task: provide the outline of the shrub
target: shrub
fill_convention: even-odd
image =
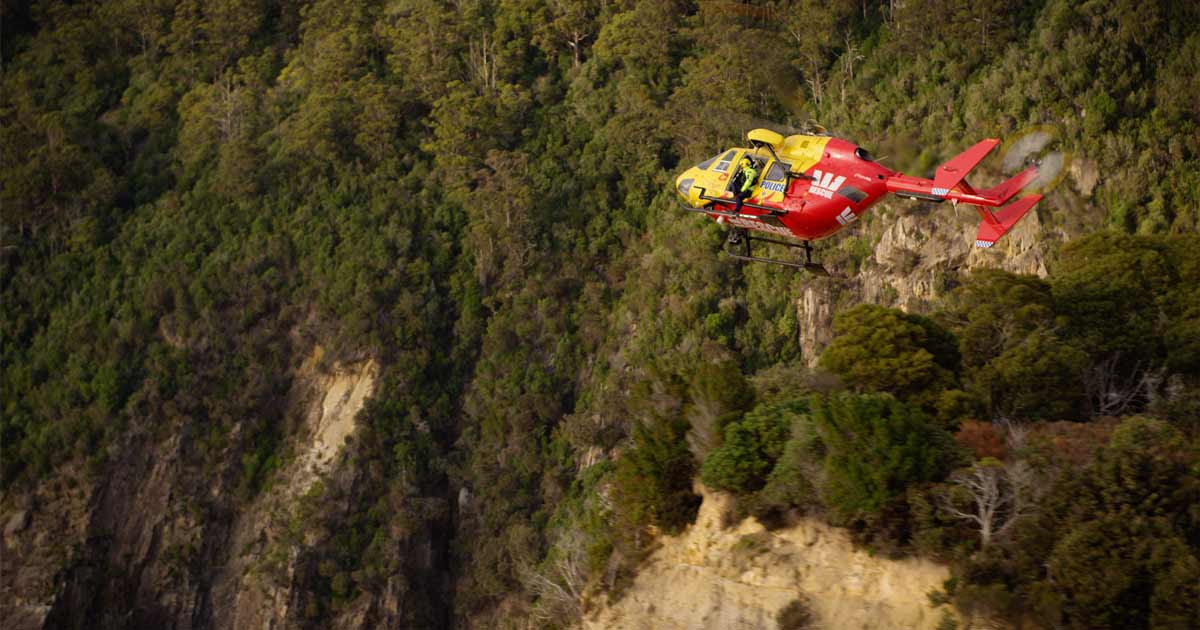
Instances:
[[[825,503],[844,516],[880,514],[889,502],[902,495],[909,484],[941,480],[960,458],[949,434],[931,424],[921,411],[885,395],[843,395],[834,396],[815,408],[813,415],[817,431],[829,452],[825,460]]]
[[[709,487],[740,493],[748,493],[762,488],[783,452],[797,414],[806,410],[803,403],[794,402],[782,404],[756,407],[741,420],[725,426],[723,443],[704,460],[701,470],[701,478]]]
[[[615,461],[613,496],[619,518],[625,526],[634,530],[650,524],[669,532],[679,531],[693,520],[701,498],[692,492],[692,479],[697,468],[686,441],[689,424],[682,414],[683,400],[683,385],[676,378],[657,376],[639,387],[632,402],[632,411],[641,415],[633,426],[632,447]]]
[[[1162,521],[1129,517],[1131,515],[1112,514],[1080,524],[1058,543],[1048,561],[1050,578],[1058,591],[1064,595],[1064,609],[1070,628],[1194,627],[1198,619],[1194,604],[1200,597],[1200,563],[1186,542],[1163,527]]]
[[[634,431],[634,447],[625,453],[616,463],[614,497],[626,519],[633,525],[654,525],[668,532],[678,531],[694,520],[701,498],[692,492],[692,478],[695,471],[695,464],[684,439],[687,427],[686,421],[655,419],[636,425]]]
[[[689,389],[690,401],[685,414],[691,426],[687,438],[689,448],[699,464],[715,448],[720,444],[725,427],[731,422],[741,417],[754,404],[754,391],[734,362],[725,361],[720,363],[705,363],[700,365],[692,377]]]
[[[820,364],[839,376],[849,385],[861,391],[887,392],[902,400],[920,405],[933,410],[942,391],[955,386],[961,361],[955,338],[946,330],[927,318],[869,304],[863,304],[836,315],[834,320],[835,338],[820,358]]]
[[[1003,460],[1007,454],[1007,450],[1004,439],[1000,432],[992,423],[975,420],[969,420],[962,423],[955,435],[955,440],[964,447],[970,450],[976,459],[981,459],[987,457]]]
[[[1087,362],[1087,356],[1076,348],[1061,341],[1050,330],[1038,329],[1026,337],[1024,341],[1007,350],[977,371],[974,376],[975,386],[988,405],[990,414],[995,417],[1039,419],[1073,419],[1080,416],[1084,404],[1082,374]]]
[[[802,508],[819,504],[817,488],[821,485],[822,470],[825,454],[824,447],[815,433],[811,419],[807,414],[794,419],[791,428],[791,434],[774,468],[767,478],[765,486],[746,501],[748,511],[761,520],[770,522],[772,517],[787,510],[798,507]]]

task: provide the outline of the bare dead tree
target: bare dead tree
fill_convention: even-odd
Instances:
[[[1148,401],[1153,397],[1165,376],[1165,370],[1142,369],[1141,363],[1136,363],[1128,373],[1123,374],[1120,368],[1121,352],[1115,352],[1106,359],[1089,367],[1084,374],[1084,387],[1094,415],[1120,415],[1126,412],[1139,401]]]
[[[888,0],[888,8],[886,12],[886,18],[890,27],[895,30],[897,29],[897,21],[896,16],[898,11],[902,10],[905,4],[904,0]],[[866,9],[864,4],[864,17]],[[901,31],[897,30],[898,34]]]
[[[1031,468],[1022,460],[1006,465],[994,460],[981,462],[970,469],[956,474],[951,478],[959,492],[951,492],[943,496],[942,509],[951,516],[974,523],[979,531],[982,545],[986,547],[996,538],[1006,535],[1019,521],[1030,513],[1034,497],[1035,475]],[[968,501],[962,501],[962,495],[966,495]]]
[[[846,51],[843,57],[844,67],[851,81],[854,81],[854,66],[855,62],[863,60],[864,56],[860,52],[860,48],[854,41],[853,37],[848,32],[844,38]]]
[[[806,45],[811,40],[810,22],[799,20],[788,21],[788,33],[796,43],[804,51],[802,54],[808,67],[805,73],[805,80],[809,87],[814,101],[819,105],[823,100],[824,79],[821,74],[824,52],[821,46]]]
[[[805,79],[812,93],[814,102],[820,105],[823,99],[823,83],[819,71],[814,71]]]
[[[467,64],[471,80],[475,83],[482,94],[490,93],[495,91],[497,83],[498,74],[496,46],[496,41],[485,31],[478,40],[473,37],[469,43]]]
[[[845,36],[845,42],[846,50],[841,59],[843,73],[840,84],[840,99],[844,105],[846,94],[846,84],[854,82],[854,62],[863,60],[864,56],[860,53],[860,49],[855,43],[851,35],[848,32]]]
[[[1012,497],[1010,503],[1011,509],[1005,521],[997,532],[1001,537],[1005,535],[1022,519],[1030,515],[1033,511],[1036,500],[1042,495],[1036,472],[1023,460],[1019,460],[1006,466],[1005,470],[1008,487]]]
[[[1005,437],[1006,445],[1010,453],[1018,453],[1023,449],[1026,444],[1028,433],[1028,425],[1016,423],[1005,417],[1001,422]]]
[[[575,28],[570,31],[566,37],[566,43],[571,48],[573,56],[573,63],[574,67],[579,67],[581,60],[581,50],[583,43],[591,36],[590,32]]]
[[[240,139],[243,135],[243,123],[245,106],[244,87],[233,78],[232,73],[228,72],[216,83],[218,98],[213,117],[215,118],[221,133],[221,139],[222,143]]]
[[[583,534],[575,530],[570,530],[559,538],[551,553],[552,560],[540,571],[526,566],[520,571],[522,580],[527,588],[538,600],[532,614],[535,620],[543,623],[551,621],[567,621],[580,618],[583,613],[583,599],[588,577],[586,545]]]
[[[707,454],[720,445],[721,439],[720,416],[725,411],[720,404],[706,397],[700,396],[686,413],[691,427],[686,436],[686,440],[690,451],[699,463],[703,461]]]
[[[966,472],[956,474],[952,479],[954,484],[968,493],[973,503],[971,509],[961,508],[947,495],[943,503],[943,510],[953,517],[973,522],[979,530],[982,544],[986,547],[991,541],[999,512],[1003,509],[1004,497],[1001,488],[1002,467],[996,466],[977,466]]]
[[[1153,406],[1161,397],[1163,393],[1164,385],[1169,383],[1169,376],[1165,365],[1157,369],[1148,370],[1142,375],[1141,383],[1147,406]]]

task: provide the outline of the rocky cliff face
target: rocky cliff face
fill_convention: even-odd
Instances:
[[[159,442],[153,434],[132,432],[106,469],[111,473],[86,486],[80,465],[68,466],[30,492],[2,497],[4,572],[0,581],[0,616],[6,629],[53,627],[265,628],[295,625],[294,556],[282,555],[281,581],[265,578],[262,565],[270,544],[288,524],[296,497],[309,491],[323,475],[337,473],[342,442],[355,431],[354,418],[372,392],[378,371],[373,361],[321,366],[324,352],[318,347],[294,369],[287,405],[288,444],[295,457],[278,471],[269,487],[248,502],[237,497],[237,465],[216,469],[197,469],[191,456],[196,427],[186,425]],[[354,627],[351,610],[346,626]]]
[[[373,392],[378,371],[375,361],[346,365],[336,364],[326,372],[318,370],[325,351],[318,346],[300,368],[293,399],[303,410],[304,422],[295,437],[296,458],[277,475],[279,482],[265,492],[237,519],[231,535],[229,560],[215,572],[212,586],[213,628],[268,628],[288,626],[302,611],[296,611],[297,556],[292,549],[271,542],[280,539],[296,514],[298,499],[312,491],[322,476],[333,472],[346,439],[354,435],[356,415]],[[346,627],[358,627],[351,614]]]
[[[873,208],[865,221],[829,245],[842,248],[853,238],[870,244],[870,254],[856,269],[834,252],[833,277],[812,279],[796,298],[801,350],[808,365],[815,365],[822,349],[832,340],[832,319],[840,309],[863,302],[926,313],[936,299],[959,284],[963,276],[978,268],[997,268],[1016,273],[1045,276],[1054,251],[1065,241],[1083,232],[1086,226],[1103,220],[1102,210],[1083,202],[1095,187],[1098,176],[1095,166],[1085,160],[1074,160],[1061,184],[990,250],[972,247],[980,219],[973,207],[889,199]]]
[[[0,619],[4,628],[77,627],[234,628],[295,626],[303,617],[303,583],[314,568],[299,562],[293,524],[303,497],[321,493],[321,479],[333,477],[352,485],[357,470],[338,461],[343,442],[354,433],[354,417],[374,391],[378,370],[374,362],[335,363],[319,347],[295,356],[280,421],[288,457],[264,490],[250,498],[240,495],[241,455],[247,445],[238,423],[217,456],[196,454],[207,427],[189,422],[130,428],[109,451],[99,475],[82,460],[69,461],[31,491],[10,491],[0,498],[2,569],[0,573]],[[925,593],[940,586],[946,571],[928,564],[883,561],[852,549],[842,533],[810,521],[781,532],[767,532],[751,521],[727,531],[717,527],[721,498],[709,496],[699,522],[683,538],[667,539],[629,592],[587,621],[591,627],[770,627],[780,609],[801,600],[826,627],[932,627],[942,613],[929,609]],[[992,251],[971,248],[978,219],[973,210],[895,200],[880,205],[858,226],[829,245],[837,278],[807,280],[795,298],[803,356],[812,365],[832,336],[832,317],[848,306],[865,301],[922,312],[974,268],[993,267],[1043,276],[1058,244],[1099,220],[1100,210],[1084,202],[1098,182],[1095,167],[1076,160],[1066,181]],[[349,628],[369,626],[363,606],[372,607],[376,620],[394,618],[401,588],[389,581],[379,601],[360,601],[337,613],[335,625]],[[427,535],[405,556],[432,568]],[[164,320],[159,333],[177,349],[189,344]],[[851,239],[864,246],[859,261],[845,254]],[[583,456],[595,461],[597,450]]]
[[[846,533],[809,518],[787,528],[769,531],[752,518],[725,529],[721,524],[730,504],[727,497],[699,489],[705,497],[696,522],[678,537],[662,537],[661,545],[641,568],[632,585],[615,600],[604,602],[585,619],[585,628],[668,629],[748,629],[796,627],[802,618],[813,628],[895,629],[934,629],[945,618],[956,618],[948,606],[933,607],[926,594],[941,588],[949,573],[946,567],[918,559],[891,560],[871,556],[867,551],[854,547]]]

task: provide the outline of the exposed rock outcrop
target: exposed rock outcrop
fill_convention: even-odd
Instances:
[[[1047,256],[1097,218],[1084,216],[1079,194],[1064,186],[1037,206],[990,250],[972,247],[980,219],[973,207],[888,200],[875,207],[867,220],[841,239],[858,238],[872,243],[870,256],[855,271],[850,264],[832,266],[837,278],[810,280],[796,299],[801,354],[809,365],[815,365],[820,353],[833,337],[832,319],[840,310],[864,302],[925,313],[936,299],[962,282],[962,277],[979,268],[997,268],[1016,273],[1047,276]],[[1071,171],[1074,187],[1088,189],[1095,186],[1095,172],[1084,165]]]
[[[88,503],[91,491],[80,482],[82,470],[79,466],[68,465],[61,468],[54,479],[27,493],[6,495],[0,503],[5,526],[0,544],[0,625],[9,630],[43,627],[55,600],[58,573],[65,562],[84,542],[87,521],[89,517]]]
[[[342,445],[354,432],[356,416],[374,390],[378,369],[373,360],[321,368],[324,352],[318,347],[290,371],[291,387],[280,424],[285,433],[283,450],[296,454],[276,472],[266,489],[248,502],[237,493],[241,457],[228,445],[217,457],[224,465],[199,471],[195,465],[195,426],[168,431],[160,441],[152,431],[131,431],[111,450],[115,455],[100,477],[84,475],[82,466],[69,463],[29,492],[10,492],[0,500],[0,523],[4,523],[0,580],[0,617],[6,630],[49,627],[261,628],[293,626],[293,566],[285,562],[283,580],[265,580],[254,570],[269,542],[290,519],[296,497],[309,491],[321,475],[335,473]],[[239,444],[241,425],[237,423],[225,443]],[[354,627],[355,610],[345,613],[346,627]]]
[[[853,546],[847,533],[810,518],[780,530],[769,531],[752,518],[728,529],[722,528],[723,515],[729,508],[729,497],[701,490],[704,500],[695,523],[678,537],[663,536],[660,546],[640,569],[632,585],[617,600],[603,604],[585,619],[584,626],[591,629],[612,628],[657,630],[778,628],[779,613],[789,606],[807,611],[811,627],[827,629],[932,629],[953,612],[948,606],[934,607],[926,594],[941,588],[950,573],[946,567],[919,559],[892,560],[873,556]]]
[[[268,548],[294,516],[297,499],[312,490],[319,476],[330,472],[347,438],[353,435],[356,416],[374,390],[378,369],[374,361],[348,365],[336,364],[325,373],[318,369],[325,352],[318,345],[300,367],[291,394],[293,408],[302,409],[304,423],[296,434],[292,448],[298,456],[276,476],[281,481],[260,496],[238,519],[233,531],[229,562],[213,577],[214,627],[235,629],[252,627],[261,628],[286,626],[295,601],[291,591],[296,575],[296,554],[288,549],[284,565],[275,568],[276,575],[266,575],[262,568],[272,555]],[[345,627],[362,627],[351,622]]]

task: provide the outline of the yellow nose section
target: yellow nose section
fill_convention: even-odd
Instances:
[[[697,169],[691,168],[686,171],[677,177],[675,181],[675,187],[678,194],[690,203],[693,203],[693,188],[696,182]]]

